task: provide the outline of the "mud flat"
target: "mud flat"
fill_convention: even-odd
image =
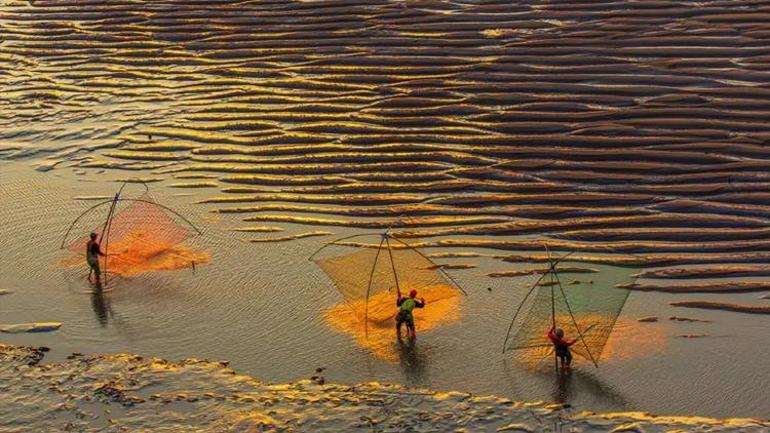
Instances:
[[[620,284],[618,287],[631,290],[646,291],[653,291],[673,293],[730,293],[753,292],[765,291],[770,290],[770,284],[763,282],[748,281],[742,282],[731,281],[733,282],[698,284],[668,285],[644,284],[633,283],[631,284]]]
[[[712,309],[745,313],[756,314],[770,314],[770,306],[760,305],[748,305],[706,301],[678,301],[670,303],[673,306],[691,308]]]
[[[161,431],[216,432],[287,431],[329,432],[352,431],[459,431],[492,432],[509,431],[528,432],[545,431],[555,426],[573,432],[661,432],[680,431],[760,433],[770,429],[770,422],[754,419],[720,419],[696,417],[660,417],[640,412],[598,414],[541,402],[524,403],[492,396],[480,396],[459,392],[443,392],[377,383],[350,386],[332,384],[318,385],[316,381],[307,380],[286,384],[269,384],[236,373],[224,362],[190,359],[177,362],[126,354],[100,356],[74,354],[66,361],[54,364],[39,364],[46,350],[0,345],[0,374],[5,398],[0,401],[0,427],[8,431]],[[18,404],[33,400],[35,404]]]
[[[686,279],[709,278],[749,277],[762,276],[770,276],[770,267],[764,266],[747,266],[726,265],[706,268],[675,268],[645,271],[634,275],[636,277],[654,279]]]
[[[82,176],[99,170],[137,172],[137,178],[160,181],[167,174],[180,181],[170,186],[189,191],[222,193],[200,201],[243,205],[219,211],[245,214],[250,220],[325,226],[380,227],[396,216],[456,216],[456,223],[435,224],[428,217],[410,224],[414,236],[474,235],[492,239],[522,234],[561,239],[564,248],[681,254],[749,250],[770,253],[769,209],[768,95],[767,10],[753,1],[720,2],[614,3],[406,2],[330,0],[326,2],[130,2],[111,0],[100,2],[5,1],[0,8],[4,23],[0,82],[4,99],[0,159],[32,159],[40,171],[71,170]],[[297,220],[296,212],[315,212],[314,219]],[[304,211],[298,204],[325,204]],[[402,205],[397,213],[386,206]]]

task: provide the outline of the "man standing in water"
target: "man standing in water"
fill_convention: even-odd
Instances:
[[[100,246],[97,240],[97,234],[93,232],[90,235],[90,239],[87,243],[86,248],[86,259],[90,268],[89,275],[89,282],[92,271],[95,275],[95,283],[97,287],[101,287],[101,280],[100,278],[101,274],[99,262],[99,256],[106,256],[101,250]]]
[[[413,340],[416,339],[416,334],[413,313],[414,308],[423,308],[425,305],[424,297],[416,301],[417,290],[411,290],[408,297],[404,297],[399,294],[396,304],[399,310],[396,316],[396,323],[397,337],[401,340],[401,328],[404,322],[407,324],[409,338]]]
[[[556,355],[561,360],[562,368],[566,370],[570,370],[572,357],[570,348],[577,340],[568,341],[564,339],[564,332],[562,329],[553,327],[548,333],[549,340],[553,343]]]

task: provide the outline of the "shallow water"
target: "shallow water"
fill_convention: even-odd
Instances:
[[[398,349],[393,338],[396,357],[388,359],[357,345],[354,338],[327,325],[324,310],[343,301],[324,274],[307,258],[320,244],[313,237],[290,242],[245,244],[241,234],[227,231],[238,219],[224,218],[206,221],[205,207],[189,205],[195,196],[173,197],[161,184],[153,185],[165,204],[191,212],[193,220],[203,228],[204,235],[184,243],[211,253],[211,263],[191,269],[114,278],[102,296],[95,293],[85,281],[85,268],[63,268],[57,263],[72,253],[58,248],[65,228],[58,222],[71,220],[89,204],[72,197],[107,195],[118,184],[60,172],[38,173],[23,164],[5,162],[3,201],[14,206],[4,210],[2,273],[3,288],[12,292],[1,299],[3,322],[58,321],[64,326],[54,333],[2,334],[4,343],[47,345],[53,349],[46,359],[59,360],[73,352],[131,352],[177,359],[194,356],[230,360],[239,371],[277,384],[310,376],[317,367],[326,367],[325,377],[334,382],[355,383],[373,380],[444,389],[457,389],[527,399],[567,401],[592,410],[644,409],[657,413],[732,416],[761,416],[766,409],[766,377],[760,374],[767,348],[756,344],[770,324],[767,317],[706,310],[689,311],[667,306],[667,301],[681,298],[677,295],[633,291],[598,370],[582,359],[572,377],[557,379],[549,362],[541,362],[534,370],[529,363],[516,361],[516,354],[500,352],[512,312],[532,282],[532,277],[490,278],[484,275],[492,271],[532,268],[526,264],[504,264],[488,257],[440,259],[444,262],[474,263],[476,268],[450,271],[470,293],[461,299],[460,320],[421,334],[415,347]],[[674,315],[704,319],[713,323],[672,322],[666,319]],[[590,276],[595,279],[608,272],[633,272],[600,265],[603,273]],[[653,315],[661,317],[658,323],[639,323],[635,319]],[[732,300],[755,299],[756,294],[731,295]],[[684,334],[707,334],[702,338],[679,338]],[[40,212],[40,202],[57,212]],[[492,250],[473,250],[483,254],[495,254]],[[714,387],[720,388],[719,399],[714,398]],[[99,176],[105,181],[114,175],[109,173]],[[430,253],[456,250],[428,249]],[[289,231],[304,229],[285,226]]]
[[[703,300],[767,307],[761,277],[730,273],[711,278],[716,267],[769,266],[767,173],[767,7],[761,2],[594,3],[337,1],[321,2],[58,2],[4,0],[0,2],[0,66],[1,286],[2,323],[60,321],[62,329],[48,334],[0,334],[3,342],[51,345],[54,360],[73,352],[137,352],[173,358],[200,356],[231,360],[239,371],[273,382],[295,380],[325,365],[328,379],[344,383],[378,380],[506,395],[522,399],[564,399],[589,409],[640,409],[666,413],[764,417],[770,410],[766,396],[769,316],[672,307],[669,302]],[[385,362],[326,325],[323,312],[341,300],[321,271],[305,259],[325,240],[364,230],[382,230],[400,216],[393,231],[433,253],[471,252],[480,254],[439,261],[476,267],[450,270],[470,291],[461,304],[461,320],[427,334],[396,363]],[[704,270],[705,279],[646,278],[639,284],[684,287],[684,293],[633,291],[614,337],[634,355],[607,359],[598,371],[582,365],[569,380],[555,380],[547,364],[534,373],[500,352],[508,319],[526,289],[528,278],[490,278],[485,274],[543,266],[499,260],[499,256],[542,256],[542,242],[557,251],[578,250],[583,261],[612,273],[611,264],[635,262],[634,272],[668,267]],[[108,197],[128,178],[142,178],[164,202],[194,216],[206,233],[189,244],[211,253],[211,263],[194,269],[121,278],[100,297],[84,284],[85,271],[55,266],[67,255],[58,246],[67,223],[92,202],[75,198]],[[734,289],[729,293],[685,293],[704,286]],[[669,316],[694,317],[712,322],[673,322]],[[638,324],[637,317],[659,316],[660,322]],[[727,283],[755,281],[751,288]]]

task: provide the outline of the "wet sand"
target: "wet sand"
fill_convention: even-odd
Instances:
[[[764,305],[746,305],[708,301],[681,301],[670,304],[674,306],[691,308],[712,309],[740,312],[742,313],[761,314],[770,314],[770,306]]]
[[[0,375],[7,398],[0,400],[0,427],[9,431],[35,430],[120,431],[250,432],[257,431],[337,432],[342,431],[452,431],[497,432],[506,431],[533,432],[556,427],[573,432],[651,432],[682,431],[759,433],[770,429],[770,423],[756,419],[723,419],[692,417],[658,417],[645,413],[595,413],[575,411],[563,405],[544,402],[522,403],[499,397],[406,388],[373,382],[359,385],[318,384],[310,379],[286,384],[269,384],[236,373],[226,363],[192,358],[177,362],[126,354],[100,356],[76,354],[66,361],[53,364],[39,364],[46,352],[33,348],[0,345]]]

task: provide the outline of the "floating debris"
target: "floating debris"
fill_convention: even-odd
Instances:
[[[35,322],[33,323],[28,323],[12,324],[0,325],[0,332],[9,333],[43,332],[48,332],[58,330],[63,324],[59,322]]]

